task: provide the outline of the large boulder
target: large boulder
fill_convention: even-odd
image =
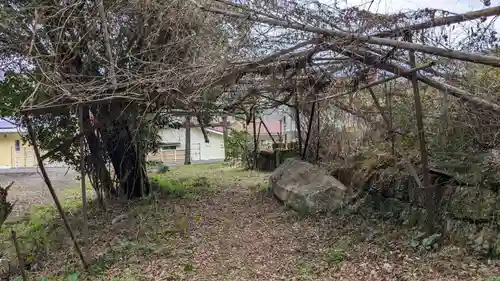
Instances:
[[[270,177],[270,188],[276,197],[297,211],[310,213],[327,212],[335,211],[346,203],[349,192],[348,188],[338,180],[319,167],[297,159],[288,158],[279,166],[275,170]]]

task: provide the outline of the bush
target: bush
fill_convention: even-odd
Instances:
[[[162,163],[158,163],[160,164],[157,164],[156,168],[156,172],[162,174],[166,173],[166,172],[170,171],[170,168],[166,165]]]

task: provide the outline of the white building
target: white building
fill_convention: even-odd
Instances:
[[[205,128],[206,133],[207,131],[209,143],[205,142],[203,134],[199,127],[190,128],[190,136],[191,140],[190,144],[191,156],[191,163],[200,163],[214,161],[223,161],[225,157],[225,149],[222,128]],[[185,128],[176,129],[170,128],[160,130],[161,142],[161,146],[160,150],[157,154],[149,156],[149,160],[160,161],[164,163],[183,163],[185,158],[186,142],[186,133]]]

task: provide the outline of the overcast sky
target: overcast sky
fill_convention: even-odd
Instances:
[[[352,6],[356,5],[365,10],[370,7],[370,11],[381,13],[392,13],[404,10],[411,10],[427,8],[440,9],[446,10],[455,13],[462,13],[487,8],[481,0],[374,0],[370,6],[371,0],[336,0],[341,5]],[[492,7],[500,5],[500,0],[490,0],[491,5],[488,7]],[[320,0],[320,2],[327,4],[333,3],[336,1],[330,0]],[[495,24],[495,29],[500,30],[500,20],[497,20]]]
[[[374,0],[369,11],[383,13],[391,13],[403,10],[412,10],[426,8],[442,9],[457,13],[466,13],[464,12],[485,8],[481,0]],[[348,6],[359,5],[364,9],[366,9],[370,6],[371,0],[338,0],[339,5],[347,3]],[[490,7],[500,5],[500,0],[491,0],[491,4]],[[328,3],[332,3],[335,1],[329,0],[322,0],[319,2]]]

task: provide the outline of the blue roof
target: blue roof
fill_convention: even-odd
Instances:
[[[8,118],[0,118],[0,129],[17,129],[17,127],[14,121]]]

